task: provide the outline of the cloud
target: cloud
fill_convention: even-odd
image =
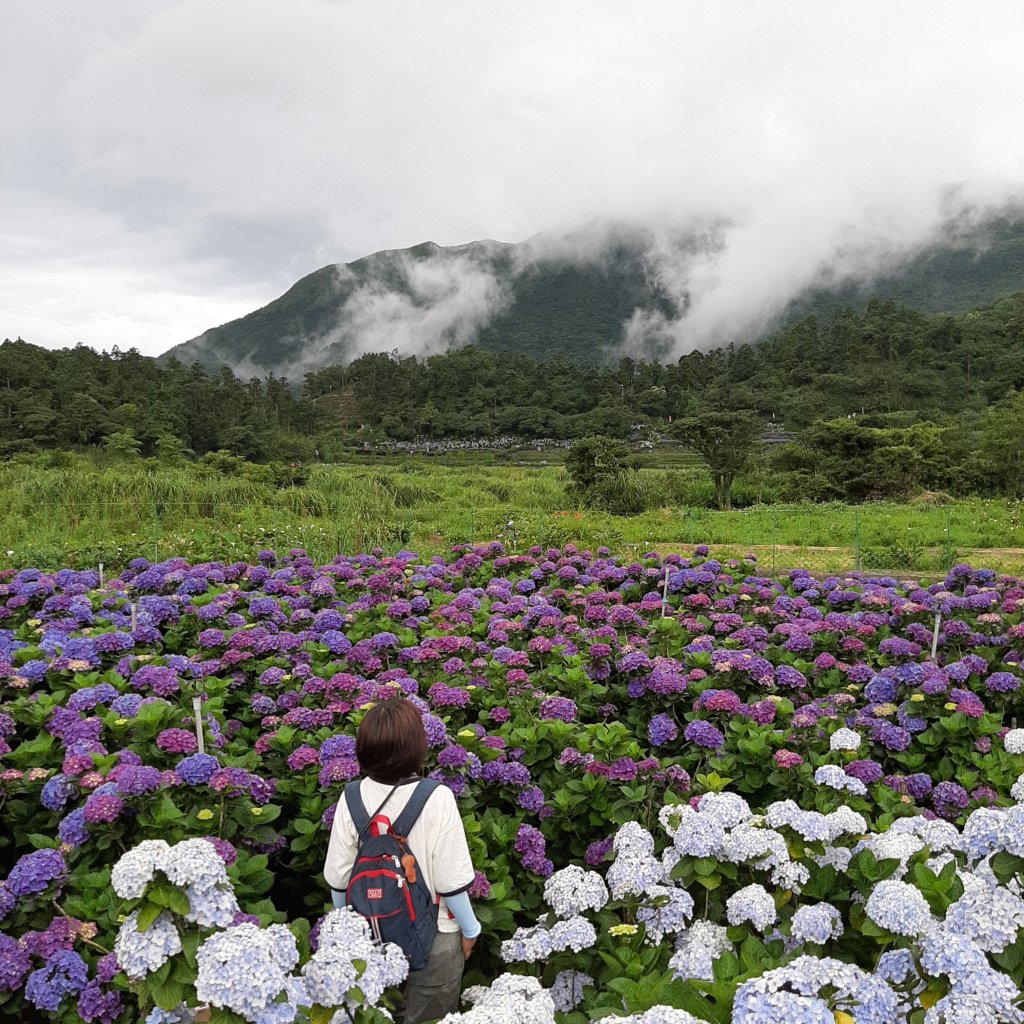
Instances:
[[[74,337],[103,348],[113,333],[152,353],[265,303],[313,268],[433,239],[447,246],[485,237],[516,241],[544,232],[557,237],[606,218],[671,238],[695,222],[729,225],[712,260],[674,259],[671,246],[652,249],[650,266],[689,298],[687,317],[666,322],[675,350],[731,337],[755,324],[839,253],[857,253],[856,268],[923,243],[947,215],[951,187],[968,207],[1002,203],[1024,181],[1024,63],[1018,58],[1024,8],[1014,0],[967,6],[954,0],[850,0],[752,4],[738,0],[654,0],[639,6],[604,0],[498,5],[459,0],[373,2],[357,0],[149,0],[137,3],[40,1],[6,6],[0,82],[5,94],[1,209],[19,211],[0,239],[0,277],[9,283],[0,312],[0,331],[55,345]],[[365,304],[406,329],[423,311],[368,296]],[[34,240],[11,256],[10,237]]]

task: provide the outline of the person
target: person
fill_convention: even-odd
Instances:
[[[475,879],[464,828],[453,793],[442,784],[430,794],[407,839],[429,889],[436,895],[438,911],[437,931],[427,964],[420,970],[411,971],[404,987],[405,1009],[404,1024],[417,1024],[442,1017],[457,1010],[464,965],[481,931],[467,892]],[[400,696],[378,704],[366,712],[356,732],[355,754],[363,776],[358,791],[369,816],[377,809],[394,823],[416,788],[428,748],[421,715],[412,702]],[[338,801],[323,872],[336,906],[345,906],[345,891],[355,861],[359,837],[344,798]]]

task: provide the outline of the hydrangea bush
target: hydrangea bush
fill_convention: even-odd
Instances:
[[[467,975],[468,1020],[493,1020],[510,1005],[522,1019],[679,1021],[873,1020],[891,1005],[915,1024],[1014,1019],[1023,954],[1018,944],[1024,732],[1017,724],[1024,631],[1024,582],[962,564],[932,586],[867,575],[819,578],[799,570],[771,580],[749,559],[722,564],[701,547],[688,556],[645,556],[631,562],[569,547],[510,554],[495,544],[457,549],[449,560],[376,552],[316,565],[301,551],[261,552],[254,563],[137,562],[102,586],[91,569],[0,573],[0,790],[6,827],[0,837],[0,1013],[85,1021],[186,1020],[203,1004],[217,1020],[287,1020],[383,1012],[401,975],[397,958],[373,960],[362,936],[332,924],[319,874],[341,787],[358,773],[352,736],[366,707],[401,692],[420,709],[430,745],[429,771],[458,796],[478,873],[472,891],[486,935]]]

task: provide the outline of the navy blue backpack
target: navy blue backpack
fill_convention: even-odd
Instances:
[[[438,905],[408,844],[407,837],[428,799],[440,783],[434,780],[421,779],[398,818],[379,834],[374,834],[384,826],[385,818],[378,818],[398,786],[394,787],[372,817],[366,810],[359,791],[360,780],[349,781],[344,791],[347,806],[358,833],[356,857],[346,891],[346,903],[369,921],[375,939],[380,942],[393,942],[403,950],[413,971],[426,966],[437,930]]]

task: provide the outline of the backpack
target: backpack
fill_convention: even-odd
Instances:
[[[344,793],[348,809],[358,833],[356,856],[346,891],[346,903],[369,922],[376,941],[394,943],[402,949],[412,970],[419,970],[426,965],[437,930],[438,918],[438,902],[428,887],[406,839],[428,799],[440,783],[434,780],[422,779],[418,783],[406,805],[393,824],[389,823],[381,834],[375,834],[389,820],[380,813],[398,787],[394,787],[372,817],[367,812],[359,792],[360,780],[353,780],[346,785]]]

